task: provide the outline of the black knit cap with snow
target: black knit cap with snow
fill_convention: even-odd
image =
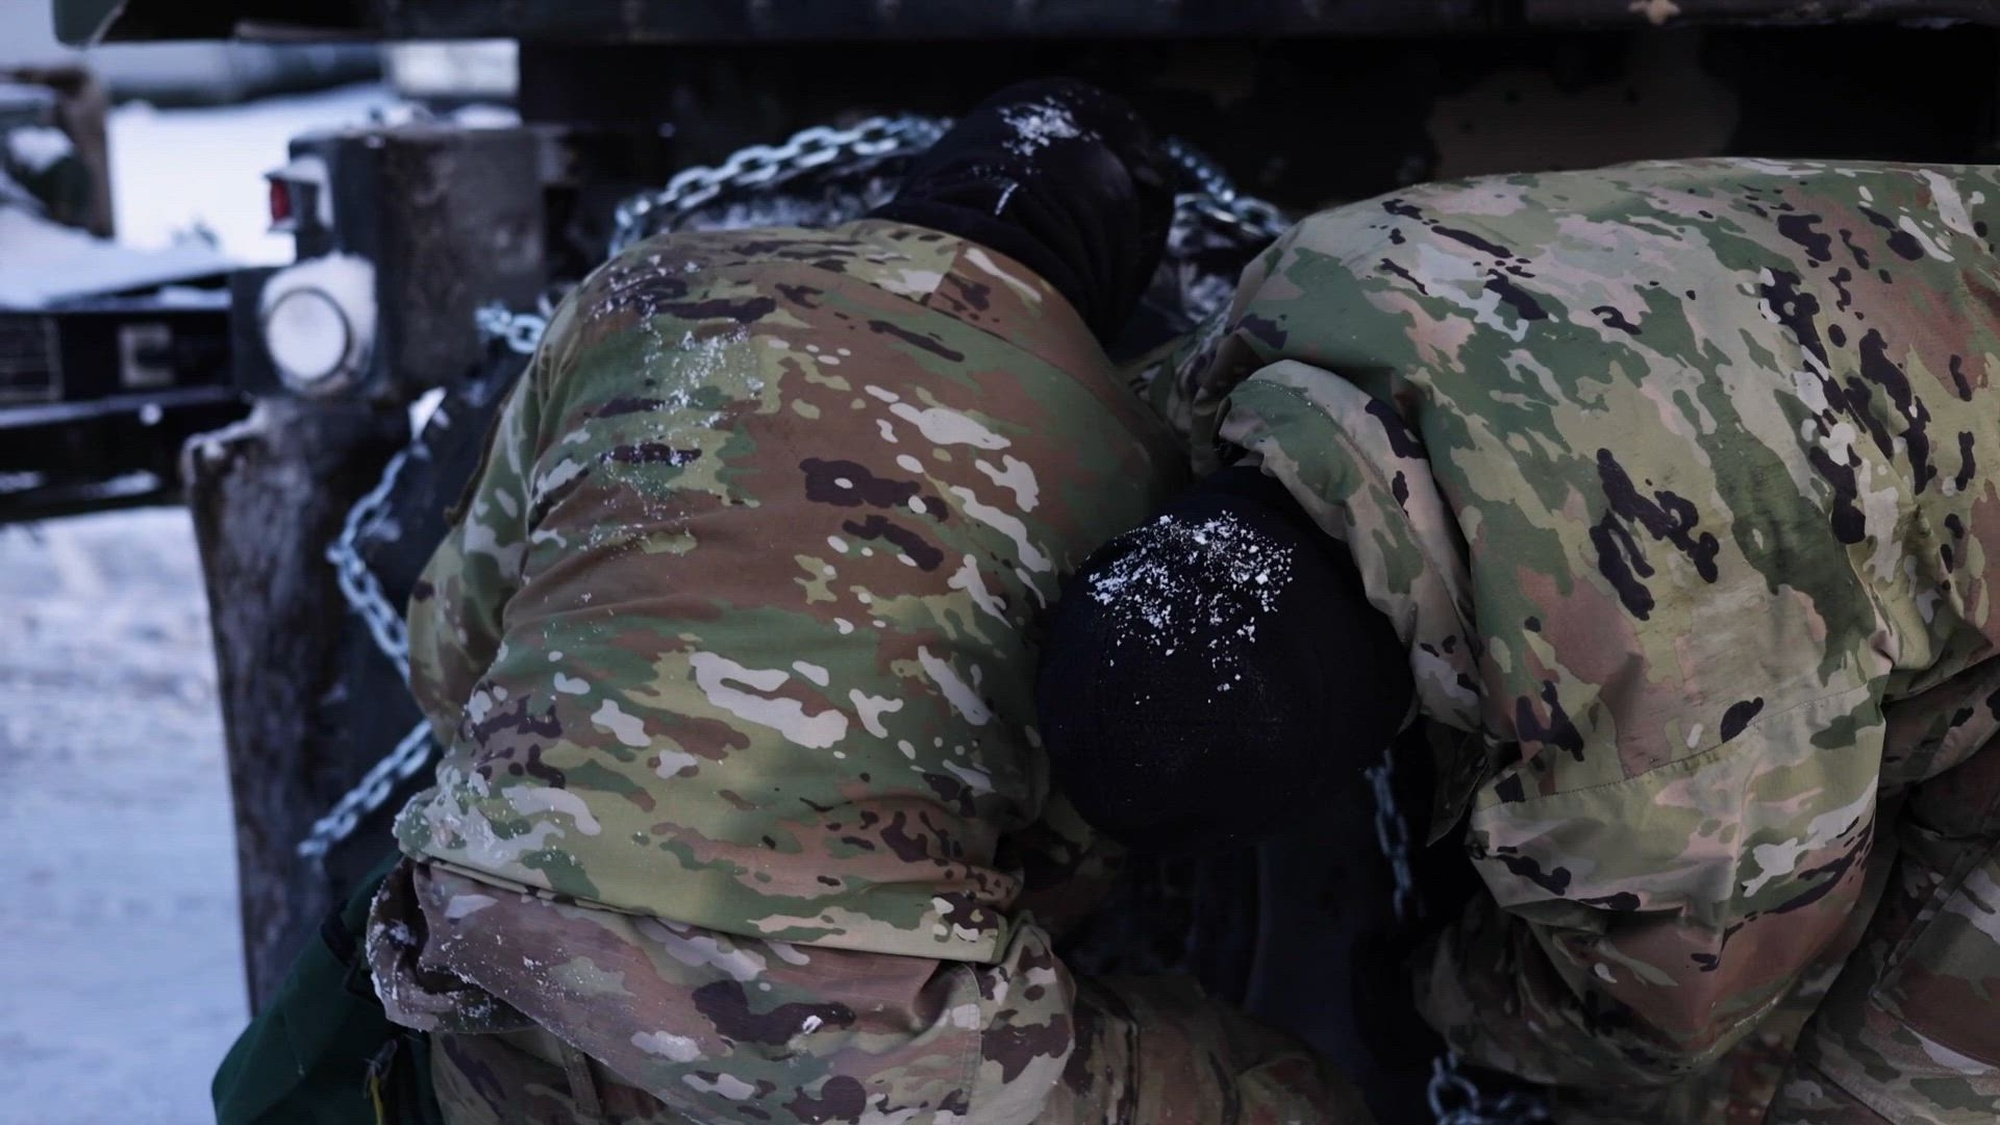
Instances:
[[[1388,620],[1367,601],[1346,551],[1319,530],[1281,485],[1255,468],[1223,469],[1182,496],[1153,521],[1109,543],[1087,561],[1052,612],[1037,682],[1039,724],[1056,782],[1091,825],[1135,849],[1172,854],[1250,844],[1311,814],[1336,784],[1363,784],[1362,769],[1378,761],[1406,714],[1413,691],[1408,659]]]
[[[1135,111],[1121,99],[1080,81],[1044,78],[1011,86],[980,103],[916,161],[894,200],[871,213],[875,216],[947,232],[999,251],[1033,269],[1068,299],[1101,342],[1109,342],[1131,315],[1161,259],[1173,208],[1172,167]]]

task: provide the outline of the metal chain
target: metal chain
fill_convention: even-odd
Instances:
[[[1534,1091],[1509,1090],[1496,1096],[1485,1091],[1466,1070],[1458,1052],[1449,1050],[1434,1058],[1426,1097],[1437,1125],[1523,1125],[1551,1120],[1545,1097]],[[1394,881],[1392,905],[1395,919],[1406,924],[1424,915],[1423,902],[1416,897],[1412,859],[1412,835],[1393,791],[1394,747],[1385,750],[1382,761],[1364,771],[1374,793],[1376,837],[1383,857],[1390,865]]]
[[[950,128],[950,119],[910,115],[870,118],[847,130],[815,125],[775,146],[748,146],[718,166],[694,166],[677,173],[664,188],[626,199],[616,207],[609,251],[614,256],[644,238],[651,223],[671,223],[712,201],[726,189],[757,187],[768,191],[804,172],[841,161],[879,161],[924,151]],[[1273,240],[1290,227],[1290,220],[1272,203],[1239,193],[1227,173],[1201,150],[1179,138],[1168,138],[1163,147],[1200,190],[1176,195],[1176,226],[1202,218],[1257,243]],[[483,340],[498,341],[517,353],[532,354],[547,324],[549,311],[545,306],[540,314],[512,313],[497,303],[479,309],[474,316]]]
[[[727,187],[752,187],[770,189],[802,173],[839,161],[880,161],[925,151],[950,128],[951,119],[908,114],[870,118],[846,130],[817,125],[801,131],[777,146],[752,146],[738,151],[718,167],[694,166],[677,173],[664,188],[627,199],[616,207],[610,253],[615,255],[644,237],[649,219],[663,211],[671,218],[682,216],[714,200]],[[1291,225],[1281,210],[1266,201],[1240,193],[1227,173],[1200,149],[1180,138],[1167,138],[1162,148],[1200,189],[1176,196],[1176,209],[1186,215],[1201,215],[1262,242],[1278,237]]]
[[[1228,173],[1201,149],[1179,137],[1169,137],[1162,143],[1165,151],[1199,187],[1200,191],[1176,195],[1177,218],[1201,215],[1260,241],[1269,241],[1283,234],[1292,224],[1279,208],[1267,201],[1240,193]]]
[[[482,343],[500,343],[517,354],[530,355],[534,352],[547,325],[548,318],[544,315],[528,313],[512,313],[502,304],[496,302],[481,307],[475,311],[475,325]]]
[[[1496,1097],[1485,1092],[1462,1069],[1462,1060],[1456,1052],[1448,1051],[1435,1059],[1428,1094],[1430,1108],[1438,1125],[1526,1125],[1551,1121],[1547,1099],[1537,1092],[1509,1091]]]
[[[409,678],[407,626],[360,552],[361,536],[380,529],[389,517],[388,498],[411,457],[428,457],[428,450],[415,442],[389,459],[379,483],[351,507],[340,534],[325,553],[334,568],[337,584],[351,611],[364,622],[378,650],[393,664],[406,684]],[[385,804],[398,782],[414,775],[431,761],[437,749],[426,723],[419,723],[317,822],[296,848],[298,855],[317,860],[352,834],[362,819]]]
[[[351,506],[340,534],[327,549],[325,557],[335,570],[336,582],[350,610],[364,623],[377,647],[407,685],[409,678],[407,625],[399,608],[392,603],[360,551],[361,537],[380,530],[390,518],[389,498],[410,458],[429,458],[429,450],[416,440],[389,460],[378,483]],[[419,723],[318,821],[296,848],[299,855],[317,859],[352,833],[363,818],[381,807],[393,792],[396,783],[411,776],[431,762],[440,749],[430,736],[427,723]],[[532,355],[553,311],[556,294],[548,291],[538,300],[536,313],[512,313],[497,303],[477,309],[474,320],[483,344],[500,343],[516,354]],[[439,426],[450,422],[441,410],[433,416]]]
[[[375,765],[326,815],[317,820],[307,837],[297,845],[297,853],[305,858],[320,859],[335,845],[351,836],[363,818],[380,808],[389,798],[399,783],[415,775],[431,763],[436,747],[427,722],[420,722],[403,737],[392,751]]]
[[[1384,750],[1381,762],[1365,769],[1364,774],[1371,785],[1375,802],[1375,827],[1379,849],[1391,867],[1394,883],[1392,905],[1396,921],[1406,924],[1422,914],[1422,903],[1416,899],[1411,859],[1411,847],[1408,823],[1395,799],[1392,783],[1394,766],[1392,745]]]
[[[1438,1125],[1515,1125],[1548,1120],[1546,1104],[1539,1096],[1512,1090],[1496,1097],[1485,1092],[1465,1070],[1459,1053],[1448,1050],[1434,1059],[1427,1091],[1428,1104]],[[1378,845],[1393,874],[1392,908],[1396,920],[1406,925],[1424,914],[1423,902],[1416,897],[1412,858],[1412,835],[1394,793],[1394,746],[1385,749],[1381,762],[1363,770],[1373,792],[1375,807],[1374,821]]]
[[[773,188],[798,174],[843,160],[850,162],[878,161],[927,150],[951,125],[950,119],[913,115],[871,117],[846,130],[821,125],[804,129],[776,146],[753,145],[737,151],[719,166],[692,166],[674,175],[663,189],[629,198],[616,207],[609,253],[614,256],[645,236],[648,219],[658,211],[679,217],[711,201],[729,187]]]
[[[378,484],[354,504],[347,515],[341,534],[327,549],[325,559],[334,566],[339,589],[353,612],[364,622],[379,649],[394,665],[406,684],[409,677],[407,628],[402,616],[388,598],[379,581],[359,552],[361,535],[381,528],[389,518],[388,497],[410,457],[428,457],[428,450],[414,442],[390,459]]]
[[[1285,233],[1293,223],[1274,205],[1260,198],[1232,193],[1225,197],[1209,193],[1184,193],[1176,197],[1177,213],[1200,215],[1261,242],[1268,242]]]

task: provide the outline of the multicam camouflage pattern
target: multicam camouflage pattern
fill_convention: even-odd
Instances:
[[[1981,751],[2000,728],[1996,538],[2000,539],[2000,264],[1988,226],[2000,211],[2000,170],[1734,160],[1651,164],[1430,186],[1324,213],[1304,222],[1248,270],[1230,314],[1153,388],[1170,416],[1193,432],[1202,468],[1239,449],[1259,458],[1356,557],[1376,602],[1406,639],[1441,764],[1435,832],[1470,808],[1468,848],[1492,894],[1429,954],[1419,1003],[1455,1046],[1477,1062],[1558,1086],[1567,1120],[1760,1120],[1793,1121],[1905,1120],[1992,1121],[2000,1109],[2000,751]]]
[[[413,687],[449,749],[434,788],[414,799],[397,824],[403,848],[415,859],[380,897],[369,956],[395,1018],[441,1032],[440,1081],[454,1120],[582,1118],[579,1052],[611,1075],[617,1120],[787,1122],[1331,1121],[1338,1088],[1303,1051],[1162,984],[1078,984],[1051,953],[1051,932],[1091,904],[1116,860],[1050,787],[1032,727],[1033,620],[1089,549],[1148,514],[1184,477],[1173,438],[1126,389],[1072,309],[1019,264],[932,231],[868,221],[826,231],[730,232],[657,238],[619,256],[568,299],[503,413],[461,519],[430,565],[410,609]],[[480,1077],[507,1057],[559,1067],[576,1081]],[[536,1109],[508,1103],[532,1085]]]

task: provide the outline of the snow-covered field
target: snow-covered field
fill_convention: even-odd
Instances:
[[[30,1125],[207,1121],[206,1080],[246,1016],[227,788],[205,605],[191,529],[180,510],[148,510],[51,522],[32,530],[0,527],[0,856],[0,1120]]]
[[[205,603],[190,525],[180,509],[154,509],[54,521],[32,529],[0,527],[0,950],[0,1123],[15,1125],[176,1125],[213,1120],[206,1087],[215,1066],[247,1017],[235,903],[236,883],[229,806]],[[290,239],[266,234],[264,171],[283,163],[288,136],[312,128],[359,123],[393,98],[381,89],[364,88],[216,110],[119,109],[109,122],[120,240],[161,247],[198,221],[215,232],[229,256],[244,261],[288,261]]]

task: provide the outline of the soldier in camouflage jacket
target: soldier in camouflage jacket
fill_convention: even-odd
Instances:
[[[1727,160],[1495,178],[1414,189],[1308,218],[1248,270],[1229,314],[1153,387],[1162,408],[1193,438],[1199,472],[1236,460],[1266,473],[1345,554],[1408,661],[1411,708],[1436,749],[1435,837],[1460,824],[1485,890],[1419,959],[1419,1006],[1471,1061],[1551,1086],[1564,1121],[1989,1122],[2000,1116],[2000,825],[2000,328],[2000,170]],[[1122,666],[1152,650],[1100,633],[1101,657]],[[1369,761],[1380,748],[1347,745],[1337,727],[1323,732],[1328,753]],[[1155,532],[1140,531],[1089,569],[1104,573]],[[1058,762],[1112,751],[1065,744],[1046,726]],[[1216,693],[1214,730],[1227,732],[1238,702]],[[1123,581],[1100,600],[1145,599],[1144,582]]]
[[[503,411],[462,513],[410,605],[412,684],[449,753],[397,824],[406,862],[378,897],[368,955],[392,1018],[435,1033],[437,1086],[449,1120],[471,1122],[1197,1123],[1357,1120],[1341,1082],[1298,1044],[1212,1004],[1184,981],[1075,979],[1052,952],[1053,937],[1092,905],[1117,857],[1052,788],[1032,724],[1030,625],[1065,573],[1105,539],[1159,505],[1186,477],[1177,441],[1124,384],[1099,345],[1158,255],[1170,196],[1123,152],[1142,145],[1129,113],[1061,83],[1007,95],[960,127],[1000,132],[992,161],[934,160],[928,195],[1037,229],[1026,241],[972,218],[981,241],[879,218],[820,232],[770,230],[656,237],[608,263],[566,300]],[[1059,156],[1109,179],[1056,197],[1014,174]],[[1063,242],[1090,244],[1038,270],[1023,261]],[[1143,210],[1150,250],[1111,229]]]

